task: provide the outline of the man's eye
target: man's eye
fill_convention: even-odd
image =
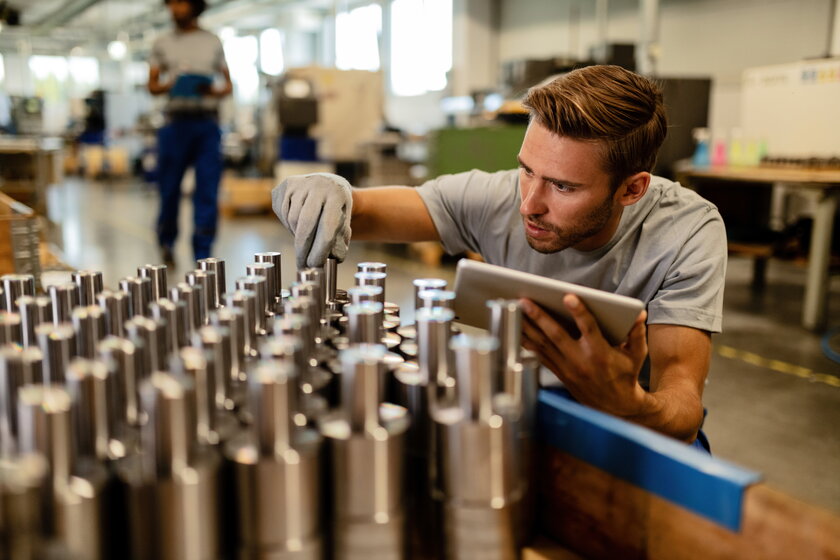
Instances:
[[[570,192],[574,190],[574,188],[564,184],[560,183],[553,183],[554,187],[558,190],[562,192]]]
[[[525,167],[520,165],[520,169],[528,176],[533,176],[533,171]]]

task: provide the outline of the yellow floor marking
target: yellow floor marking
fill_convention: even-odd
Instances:
[[[840,388],[840,377],[834,375],[822,373],[817,373],[809,368],[785,362],[779,360],[766,358],[752,352],[741,350],[725,345],[714,346],[716,353],[722,357],[742,361],[759,367],[763,367],[771,370],[831,386]]]

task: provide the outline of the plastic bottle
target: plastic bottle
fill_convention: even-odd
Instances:
[[[710,149],[709,145],[710,139],[710,131],[706,128],[695,128],[693,131],[693,135],[696,143],[694,152],[692,158],[692,164],[694,167],[701,168],[708,167],[710,163]]]

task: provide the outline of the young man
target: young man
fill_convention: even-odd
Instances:
[[[186,169],[192,165],[195,169],[193,252],[196,259],[209,257],[216,232],[218,213],[218,189],[222,171],[221,132],[218,123],[219,100],[232,92],[232,85],[221,42],[216,36],[198,26],[198,17],[206,7],[205,0],[164,0],[175,25],[174,31],[157,39],[153,46],[149,63],[150,68],[148,88],[153,95],[168,94],[166,106],[167,124],[158,132],[158,182],[161,198],[160,212],[157,224],[157,234],[164,262],[173,263],[173,248],[178,232],[178,216],[181,194],[181,183]]]
[[[650,173],[667,130],[661,92],[647,79],[615,66],[596,66],[573,71],[543,86],[532,88],[524,101],[532,116],[519,155],[519,170],[494,173],[475,171],[440,177],[417,188],[396,187],[356,190],[334,174],[288,178],[273,191],[274,212],[295,236],[298,265],[319,266],[329,254],[344,258],[352,229],[354,238],[404,242],[439,239],[449,253],[474,250],[488,262],[642,299],[646,305],[624,343],[610,347],[581,301],[570,294],[564,300],[582,334],[577,340],[534,303],[524,299],[524,345],[535,352],[578,401],[688,442],[695,442],[703,419],[702,392],[709,365],[712,332],[720,332],[726,249],[724,225],[716,208],[689,190]],[[649,379],[639,378],[649,357]]]

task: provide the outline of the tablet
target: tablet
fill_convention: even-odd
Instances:
[[[636,318],[644,307],[643,302],[637,299],[494,265],[462,258],[458,263],[456,272],[454,309],[457,321],[485,329],[489,327],[489,312],[485,302],[494,299],[515,299],[528,298],[541,306],[561,323],[574,336],[578,336],[579,332],[562,301],[565,294],[570,293],[577,295],[595,317],[606,339],[612,344],[617,344],[625,339]]]

